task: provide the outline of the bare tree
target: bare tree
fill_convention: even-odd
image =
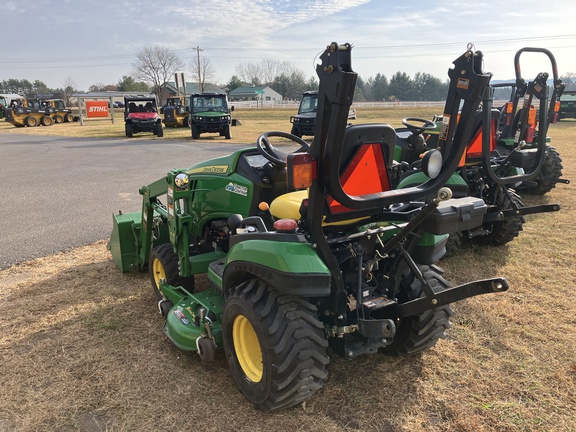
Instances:
[[[164,47],[154,46],[152,47],[146,47],[137,52],[136,56],[137,60],[133,65],[137,79],[140,79],[152,83],[155,94],[159,95],[163,94],[168,81],[176,71],[180,70],[185,66],[182,61],[175,53]]]
[[[290,62],[286,61],[282,61],[273,59],[263,59],[260,64],[260,66],[263,83],[270,84],[274,82],[276,78],[282,75],[291,75],[295,70],[294,66]]]
[[[279,77],[283,75],[288,76],[297,71],[291,63],[287,61],[283,61],[272,59],[264,59],[257,63],[240,63],[235,66],[236,75],[243,81],[252,85],[270,85]]]
[[[76,92],[76,88],[77,86],[75,82],[71,77],[67,77],[62,84],[63,90],[62,92],[65,106],[67,106],[67,107],[71,105],[71,98],[72,94]]]
[[[262,72],[260,64],[250,63],[240,63],[235,66],[236,75],[240,78],[240,80],[251,85],[260,85],[262,81]]]
[[[215,79],[215,75],[216,71],[214,66],[211,62],[209,58],[199,56],[193,57],[190,64],[190,67],[192,75],[197,80],[199,87],[201,93],[204,92],[204,87],[206,83],[210,83]]]

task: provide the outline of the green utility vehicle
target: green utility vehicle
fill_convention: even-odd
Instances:
[[[560,98],[560,106],[559,119],[570,118],[576,118],[576,91],[565,91]]]
[[[316,114],[318,103],[318,91],[305,91],[302,96],[297,115],[290,117],[290,121],[292,124],[291,134],[301,138],[303,136],[313,136],[315,130]],[[356,120],[356,113],[355,109],[349,109],[348,120]]]
[[[232,377],[247,399],[264,412],[289,407],[307,399],[325,385],[330,349],[349,359],[365,354],[410,355],[433,347],[449,326],[450,303],[481,294],[507,291],[506,279],[493,278],[451,287],[434,263],[443,255],[447,233],[480,224],[486,209],[481,199],[469,197],[454,200],[443,186],[455,171],[469,137],[471,124],[491,75],[481,72],[482,54],[468,50],[449,69],[450,91],[444,114],[455,118],[462,105],[460,122],[444,123],[439,149],[428,152],[422,159],[420,169],[427,179],[405,189],[393,189],[404,168],[393,161],[396,133],[389,124],[346,125],[358,75],[351,69],[351,44],[329,44],[316,67],[320,82],[315,137],[311,147],[305,140],[284,132],[269,132],[258,137],[255,146],[171,172],[139,190],[143,198],[142,212],[115,214],[109,248],[120,271],[148,269],[167,337],[181,349],[197,352],[203,361],[213,360],[217,348],[223,348]],[[206,274],[211,287],[202,291],[195,288],[195,275]],[[429,202],[423,200],[432,194],[436,197]]]
[[[227,95],[218,93],[201,93],[190,95],[190,117],[191,135],[193,139],[198,139],[202,133],[217,133],[227,139],[231,139],[231,113],[234,109],[234,106],[229,107]]]

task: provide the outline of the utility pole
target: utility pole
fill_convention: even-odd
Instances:
[[[199,48],[199,46],[196,47],[197,55],[197,62],[198,82],[200,93],[203,93],[203,85],[201,77],[201,70],[200,55],[200,51],[204,51],[204,49]]]

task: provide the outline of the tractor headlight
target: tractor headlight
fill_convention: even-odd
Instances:
[[[443,162],[443,158],[442,153],[438,150],[434,149],[428,151],[423,154],[421,167],[425,175],[432,179],[436,178],[439,174],[442,168]]]
[[[178,191],[183,191],[187,190],[189,182],[189,178],[188,174],[184,173],[179,173],[175,178],[175,185]]]

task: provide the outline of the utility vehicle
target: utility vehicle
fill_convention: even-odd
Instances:
[[[140,189],[143,199],[142,212],[115,215],[109,247],[117,267],[123,271],[148,269],[164,325],[164,333],[178,348],[197,352],[205,362],[213,360],[217,348],[223,348],[233,379],[248,400],[264,412],[288,407],[306,400],[325,384],[330,349],[350,360],[364,354],[408,355],[426,351],[443,337],[453,313],[449,304],[475,295],[507,291],[506,279],[492,278],[451,287],[435,263],[443,254],[447,233],[480,224],[486,207],[480,198],[450,198],[450,190],[442,187],[456,169],[471,131],[472,121],[491,75],[481,71],[482,53],[469,50],[456,59],[449,73],[451,84],[445,108],[445,118],[455,118],[462,102],[460,121],[444,122],[439,148],[424,155],[417,171],[426,174],[426,181],[403,189],[393,189],[404,166],[393,161],[396,133],[389,124],[346,125],[358,75],[351,69],[351,45],[332,43],[324,50],[317,68],[320,85],[315,136],[312,144],[285,132],[262,133],[254,146],[182,169],[172,169],[166,176]],[[195,275],[206,274],[211,288],[196,291]]]
[[[134,133],[145,132],[150,132],[159,137],[163,137],[163,132],[162,121],[158,113],[157,104],[157,100],[155,96],[145,97],[131,97],[125,96],[124,102],[125,133],[127,137],[132,137]]]
[[[234,106],[229,107],[227,95],[218,93],[198,93],[190,95],[190,117],[191,135],[193,139],[198,139],[202,133],[217,133],[227,139],[231,139],[231,113],[234,109]]]
[[[292,124],[291,134],[301,138],[303,135],[313,136],[314,134],[318,101],[318,91],[305,91],[302,96],[297,115],[290,117],[290,121]],[[356,113],[355,109],[349,109],[348,120],[356,119]]]
[[[573,90],[569,91],[565,91],[560,99],[560,108],[559,119],[570,118],[576,118],[576,91]]]

